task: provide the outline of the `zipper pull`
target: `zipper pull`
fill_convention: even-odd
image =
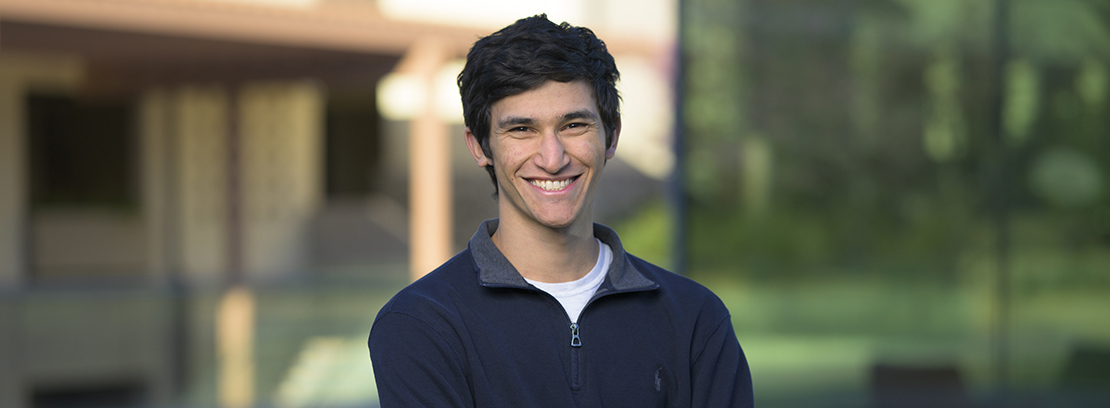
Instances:
[[[570,327],[572,336],[571,343],[571,347],[581,347],[582,343],[579,334],[579,327],[576,323],[572,323]]]

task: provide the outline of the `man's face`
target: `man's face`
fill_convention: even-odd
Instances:
[[[614,155],[619,133],[619,123],[614,132],[611,146],[605,146],[605,133],[590,86],[584,81],[567,82],[547,81],[538,88],[502,99],[492,105],[490,111],[491,123],[490,148],[493,157],[487,157],[468,128],[467,145],[481,167],[493,163],[499,189],[499,213],[502,223],[524,224],[559,229],[577,225],[592,228],[592,199],[605,162]]]

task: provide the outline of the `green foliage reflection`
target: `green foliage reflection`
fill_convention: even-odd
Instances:
[[[1049,389],[1068,385],[1058,374],[1071,354],[1093,342],[1110,350],[1110,332],[1096,327],[1110,297],[1110,213],[1110,2],[1095,0],[789,0],[688,0],[684,4],[686,178],[688,203],[687,272],[716,288],[732,309],[738,330],[755,337],[802,336],[822,345],[830,336],[892,352],[861,357],[860,365],[890,361],[957,366],[973,389],[1000,383]],[[1003,374],[992,373],[998,323],[1002,321],[1012,363]],[[994,20],[1000,4],[1008,5],[1007,53],[996,50]],[[773,365],[772,357],[752,358]],[[997,64],[994,55],[1008,56]]]

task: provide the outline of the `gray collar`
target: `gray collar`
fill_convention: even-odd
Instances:
[[[483,222],[470,240],[468,246],[478,268],[480,284],[487,287],[507,287],[532,288],[490,239],[500,223],[496,218]],[[633,266],[628,255],[624,250],[616,233],[606,226],[594,223],[594,236],[612,248],[613,257],[608,276],[598,294],[609,291],[619,292],[656,289],[659,285],[647,278]]]

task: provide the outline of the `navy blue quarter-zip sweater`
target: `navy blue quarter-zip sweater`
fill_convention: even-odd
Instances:
[[[379,311],[368,339],[382,407],[752,407],[753,401],[750,373],[723,303],[705,287],[625,253],[615,232],[595,223],[594,235],[613,249],[613,260],[606,279],[573,325],[557,299],[527,283],[490,240],[498,221],[484,222],[463,252],[397,294]]]

